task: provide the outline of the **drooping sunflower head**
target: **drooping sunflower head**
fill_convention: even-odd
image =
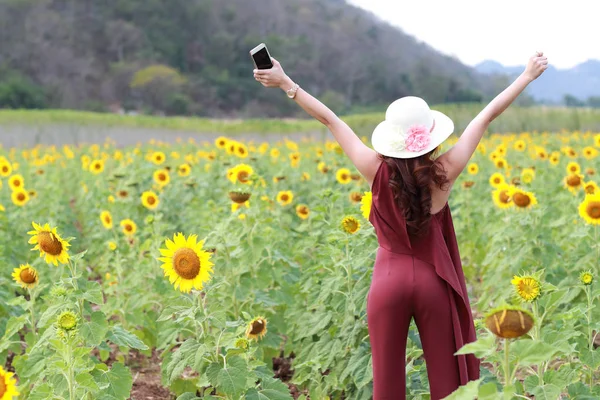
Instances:
[[[469,174],[474,175],[476,175],[479,171],[479,169],[478,164],[474,163],[471,163],[467,168]]]
[[[296,207],[296,213],[299,218],[303,219],[307,219],[309,216],[310,211],[309,210],[308,206],[304,204],[301,204]]]
[[[133,220],[129,219],[125,219],[120,222],[120,226],[122,227],[123,233],[127,236],[132,236],[136,233],[137,229],[137,225],[136,224]]]
[[[579,214],[586,222],[588,224],[600,225],[600,193],[596,193],[591,195],[586,195],[584,201],[580,204],[579,209]]]
[[[58,316],[56,324],[58,329],[65,331],[70,331],[76,329],[78,322],[78,318],[76,314],[69,310],[64,311]]]
[[[210,281],[213,264],[210,260],[212,253],[208,252],[203,249],[204,241],[197,241],[197,235],[191,235],[186,239],[182,233],[176,233],[173,240],[167,239],[165,240],[166,249],[161,247],[160,252],[162,256],[157,259],[163,262],[161,267],[175,289],[179,288],[181,292],[189,293],[193,287],[200,291],[203,287],[203,283]]]
[[[495,205],[502,209],[506,209],[512,207],[514,204],[512,198],[512,191],[513,187],[505,183],[498,186],[492,193],[492,197]]]
[[[512,201],[517,209],[529,209],[538,204],[535,195],[531,192],[525,191],[518,188],[514,187],[511,193]]]
[[[541,282],[536,278],[530,275],[520,276],[515,275],[511,281],[513,285],[517,295],[523,300],[527,302],[532,302],[537,299],[538,299],[541,294]]]
[[[19,267],[14,269],[12,274],[13,280],[17,283],[23,288],[31,289],[37,285],[39,281],[39,278],[37,270],[28,264],[24,264]]]
[[[468,189],[474,186],[475,184],[475,182],[473,181],[465,181],[462,183],[462,187],[466,189]]]
[[[247,325],[245,334],[248,339],[258,340],[265,336],[267,332],[267,321],[265,317],[260,316],[251,320]]]
[[[293,195],[292,191],[287,190],[289,191],[281,191],[277,194],[277,198],[276,199],[279,204],[283,206],[288,205],[293,201]]]
[[[112,229],[113,225],[113,221],[112,216],[110,212],[105,210],[101,212],[100,217],[101,222],[105,229]]]
[[[586,285],[591,285],[593,281],[593,276],[591,272],[592,271],[587,270],[589,271],[584,271],[580,274],[579,279],[582,284],[588,286]]]
[[[159,198],[155,192],[151,191],[146,191],[142,193],[141,199],[142,205],[148,209],[153,210],[157,208],[160,202]]]
[[[346,168],[340,168],[336,173],[336,179],[339,183],[343,184],[347,184],[351,182],[352,179],[350,170]]]
[[[368,192],[364,192],[364,194],[361,199],[361,205],[360,209],[362,214],[364,218],[368,220],[370,215],[372,204],[372,193],[373,192],[369,191]]]
[[[232,201],[233,202],[238,204],[242,204],[246,202],[250,199],[251,195],[251,193],[247,191],[243,190],[235,190],[228,193],[229,197]]]
[[[343,229],[346,233],[353,234],[354,234],[359,231],[360,227],[360,223],[355,217],[351,216],[347,216],[342,219],[341,223],[342,231]]]
[[[12,372],[6,372],[2,366],[0,366],[0,400],[12,400],[16,398],[20,394],[17,387],[16,381],[14,377]]]
[[[502,338],[516,338],[525,335],[534,325],[534,316],[528,311],[519,307],[513,306],[505,305],[491,310],[484,316],[487,328],[495,335]]]
[[[37,245],[31,251],[40,250],[40,257],[45,256],[45,262],[54,264],[55,266],[59,263],[64,264],[68,263],[69,258],[68,249],[70,244],[59,235],[56,227],[51,228],[48,223],[42,226],[32,221],[33,230],[28,232],[28,234],[33,236],[29,239],[29,244],[33,244]]]
[[[505,183],[505,179],[503,175],[500,173],[493,173],[489,179],[489,182],[492,187],[497,188],[501,185]]]

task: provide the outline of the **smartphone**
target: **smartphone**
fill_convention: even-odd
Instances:
[[[254,64],[257,69],[269,69],[273,68],[273,66],[270,55],[265,44],[261,43],[249,52],[253,60]]]

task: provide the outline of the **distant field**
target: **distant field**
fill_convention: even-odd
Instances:
[[[133,116],[62,110],[1,110],[0,115],[0,143],[6,146],[27,145],[38,143],[71,143],[104,141],[108,137],[112,137],[119,143],[127,145],[150,138],[171,141],[178,137],[199,137],[203,139],[211,140],[220,135],[243,135],[247,138],[266,140],[286,135],[297,138],[305,135],[322,136],[327,134],[326,128],[313,119],[268,119],[218,120],[206,118],[165,117],[137,115]],[[528,131],[547,132],[556,132],[563,129],[571,131],[600,131],[600,109],[552,107],[531,107],[525,108],[511,107],[489,127],[491,132],[523,132]],[[431,107],[446,113],[453,119],[456,127],[455,132],[459,135],[475,115],[482,109],[483,105],[477,104],[449,104]],[[351,115],[342,117],[359,135],[369,137],[371,132],[384,116],[384,110],[380,113]]]

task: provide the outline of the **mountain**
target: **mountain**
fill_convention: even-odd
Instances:
[[[539,80],[532,83],[528,89],[528,93],[536,100],[553,103],[561,103],[565,100],[565,96],[572,96],[581,101],[585,101],[592,97],[600,97],[600,60],[589,60],[569,69],[558,69],[550,65]],[[519,74],[524,70],[525,66],[511,66],[507,67],[495,61],[486,60],[475,66],[475,69],[482,74],[491,75],[505,75],[513,77]]]
[[[273,56],[279,60],[292,78],[338,112],[385,105],[399,97],[410,94],[423,97],[430,103],[473,101],[489,97],[495,90],[491,80],[452,57],[444,55],[363,9],[350,5],[344,0],[164,0],[74,1],[54,0],[32,1],[0,0],[0,103],[0,107],[44,107],[101,110],[126,108],[155,113],[198,115],[217,117],[237,116],[270,117],[304,115],[293,102],[286,102],[279,92],[263,88],[253,78],[249,50],[264,41]]]

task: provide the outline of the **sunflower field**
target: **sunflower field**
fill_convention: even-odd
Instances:
[[[221,137],[213,142],[177,141],[166,143],[153,141],[133,147],[117,147],[113,141],[91,145],[0,149],[0,399],[237,399],[371,399],[372,369],[365,306],[378,241],[368,220],[371,198],[368,186],[335,142],[307,140],[260,143]],[[479,340],[459,350],[482,358],[482,376],[448,397],[458,399],[599,399],[600,391],[600,322],[598,277],[600,206],[600,190],[596,182],[600,173],[600,133],[563,131],[555,133],[512,133],[487,135],[453,189],[450,201]],[[407,398],[429,399],[426,367],[417,328],[410,326],[406,363],[398,359],[398,373],[407,372]]]

